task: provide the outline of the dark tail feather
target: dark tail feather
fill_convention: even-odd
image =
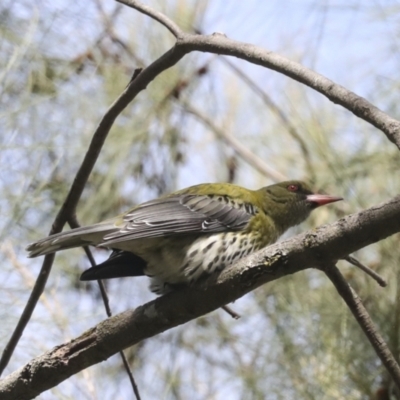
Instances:
[[[144,269],[146,266],[146,262],[141,258],[132,253],[119,250],[114,250],[111,255],[106,261],[83,272],[80,278],[81,281],[85,281],[105,279],[133,276],[140,276],[144,275]]]

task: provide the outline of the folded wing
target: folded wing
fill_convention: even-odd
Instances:
[[[114,243],[137,239],[158,237],[175,234],[198,233],[214,233],[228,231],[236,231],[244,229],[247,225],[250,219],[258,210],[250,204],[234,201],[227,196],[197,195],[177,195],[144,203],[125,215],[123,219],[124,223],[119,230],[106,235],[101,245],[110,246]]]

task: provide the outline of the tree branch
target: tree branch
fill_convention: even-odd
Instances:
[[[177,38],[179,38],[183,35],[183,31],[179,28],[177,24],[163,14],[144,4],[138,1],[134,0],[115,0],[118,2],[128,6],[135,9],[140,12],[148,16],[162,24],[165,27]]]
[[[296,62],[290,60],[271,51],[249,44],[229,39],[225,35],[215,33],[211,35],[196,35],[184,33],[175,25],[177,41],[177,46],[184,48],[186,53],[194,51],[206,52],[216,54],[233,56],[281,73],[319,92],[336,104],[339,104],[357,116],[384,132],[389,140],[400,149],[400,122],[385,113],[362,97],[357,95],[344,87],[309,69]],[[119,2],[133,8],[160,22],[171,30],[168,26],[171,22],[167,17],[163,16],[163,22],[159,18],[159,13],[135,0],[116,0]]]
[[[339,104],[358,116],[384,132],[389,140],[395,144],[400,150],[400,122],[390,117],[363,98],[317,73],[279,55],[253,45],[231,40],[220,34],[206,35],[193,35],[182,32],[179,27],[165,16],[134,0],[117,0],[120,2],[134,8],[156,20],[169,29],[177,39],[176,45],[138,75],[109,109],[104,116],[94,134],[90,145],[83,161],[77,173],[68,195],[54,222],[50,233],[60,232],[69,216],[74,213],[77,204],[109,131],[117,117],[132,100],[158,75],[175,64],[186,54],[193,51],[208,52],[233,56],[247,61],[279,72],[318,91],[335,103]],[[15,330],[3,353],[0,363],[0,373],[4,370],[31,316],[39,298],[44,289],[55,255],[47,255],[44,260],[40,273],[25,309]],[[379,236],[376,232],[370,232],[372,238],[365,238],[365,244],[369,243]],[[359,232],[360,237],[364,237],[364,232]],[[388,226],[396,222],[388,221]],[[351,236],[351,240],[355,241],[355,237]],[[343,255],[348,255],[354,249]],[[332,254],[329,260],[336,256]]]
[[[158,75],[178,62],[185,55],[184,48],[180,49],[173,47],[149,66],[140,72],[129,84],[120,96],[109,108],[101,120],[93,136],[90,144],[85,156],[72,184],[66,199],[56,217],[49,235],[60,232],[68,219],[70,215],[74,214],[77,205],[90,174],[96,162],[108,134],[116,118],[137,95]],[[3,352],[0,362],[0,376],[7,365],[24,330],[31,317],[40,296],[43,292],[45,286],[54,260],[54,254],[50,254],[45,257],[40,271],[31,294],[15,329]]]
[[[383,278],[380,275],[370,268],[363,264],[358,260],[354,257],[350,255],[349,255],[343,259],[355,266],[361,270],[372,278],[382,287],[386,287],[387,285],[387,281]]]
[[[371,124],[385,133],[388,139],[392,142],[400,149],[400,122],[385,113],[373,105],[364,98],[337,84],[323,76],[297,63],[277,54],[262,48],[253,45],[231,40],[220,34],[215,34],[207,36],[193,35],[189,35],[185,34],[183,45],[191,51],[198,51],[233,56],[264,67],[274,70],[283,74],[318,91],[329,99],[335,104],[339,104],[350,111],[357,116]]]
[[[344,257],[348,254],[400,231],[400,195],[390,201],[353,215],[348,216],[330,225],[323,226],[262,250],[214,276],[201,284],[175,292],[157,299],[135,309],[123,312],[100,323],[69,343],[63,344],[32,360],[26,365],[0,381],[0,396],[2,400],[21,399],[30,399],[55,386],[72,375],[92,365],[104,360],[121,350],[148,338],[210,312],[237,299],[265,283],[308,268],[325,264]]]
[[[398,389],[400,389],[400,368],[382,336],[381,336],[360,299],[354,290],[346,281],[336,266],[328,263],[328,264],[321,267],[321,268],[332,282],[340,295],[346,303],[382,362],[385,367],[393,379]]]

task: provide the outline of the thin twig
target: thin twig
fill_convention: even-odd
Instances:
[[[122,349],[119,353],[122,359],[123,364],[131,384],[134,393],[137,400],[141,400],[140,394],[137,385],[130,367],[123,350]],[[109,303],[109,299],[104,284],[102,280],[97,280],[101,295],[105,308],[107,316],[110,317],[112,316],[112,312]],[[92,267],[96,267],[96,263],[93,254],[88,246],[84,246],[83,248],[87,256]],[[75,214],[69,218],[68,223],[72,229],[80,227],[80,225],[77,219]]]
[[[385,367],[393,379],[393,380],[396,385],[400,390],[400,368],[384,339],[380,334],[377,329],[354,289],[348,284],[337,267],[333,264],[323,265],[322,269],[334,285],[338,292],[346,303],[352,313]]]
[[[177,38],[182,36],[183,32],[176,23],[163,14],[144,4],[138,1],[132,0],[115,0],[118,2],[135,9],[140,12],[159,22],[164,26]]]
[[[374,279],[381,287],[386,287],[387,285],[387,281],[377,273],[367,266],[363,264],[358,260],[349,254],[348,256],[343,259],[347,261],[351,264],[357,267],[363,271],[368,275]]]
[[[224,306],[222,306],[221,309],[222,309],[226,312],[233,318],[237,320],[238,319],[240,319],[240,314],[236,313],[233,309],[226,305]]]
[[[97,39],[92,46],[92,48],[97,47],[102,41],[105,37],[109,37],[111,41],[117,44],[132,58],[136,66],[144,67],[145,65],[144,61],[138,57],[135,53],[125,41],[121,39],[115,31],[113,27],[114,21],[118,16],[123,7],[120,3],[109,16],[105,11],[101,0],[96,0],[96,5],[99,11],[104,22],[105,27],[103,32],[101,32]]]

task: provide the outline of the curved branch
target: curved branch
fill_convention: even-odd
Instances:
[[[145,339],[201,316],[237,299],[265,283],[302,270],[343,258],[348,254],[400,231],[400,196],[388,202],[359,213],[348,216],[334,223],[300,235],[262,250],[225,270],[218,276],[211,277],[201,285],[184,289],[157,299],[135,309],[123,312],[100,323],[69,343],[63,344],[31,361],[26,365],[0,381],[0,396],[2,400],[21,399],[30,399],[89,366],[103,361],[124,348],[131,346]]]
[[[51,233],[55,233],[61,230],[69,216],[73,214],[80,198],[89,175],[92,170],[109,131],[116,118],[135,97],[143,89],[160,73],[175,64],[186,54],[193,51],[208,52],[233,56],[247,61],[282,73],[318,91],[334,102],[341,105],[358,116],[384,132],[389,140],[395,144],[400,150],[400,122],[390,117],[363,98],[317,73],[270,51],[252,45],[231,40],[220,34],[216,34],[205,36],[182,33],[178,26],[163,15],[144,5],[134,0],[117,0],[122,3],[132,7],[158,21],[168,28],[177,38],[176,45],[138,75],[136,79],[132,80],[124,92],[109,109],[102,119],[93,136],[91,143],[72,185],[69,193],[54,222]],[[30,318],[40,296],[44,289],[55,256],[50,255],[45,257],[40,273],[23,314],[0,360],[0,373],[6,366],[17,343],[24,329]],[[371,238],[365,238],[365,243],[371,243]],[[375,233],[371,232],[372,238],[376,238]],[[355,250],[347,251],[344,256]],[[225,302],[218,305],[219,307],[229,301]],[[359,237],[363,237],[362,231]]]
[[[165,27],[177,38],[181,37],[184,32],[179,28],[177,24],[163,14],[144,4],[138,1],[134,0],[115,0],[118,2],[128,6],[135,9],[140,12],[148,16],[162,24]]]
[[[135,75],[119,98],[111,105],[101,120],[93,136],[88,149],[71,187],[66,199],[56,217],[49,235],[60,232],[68,219],[75,211],[77,205],[90,174],[95,164],[109,132],[115,120],[118,116],[137,95],[140,91],[144,90],[151,81],[162,72],[175,64],[186,54],[184,48],[173,47],[149,66],[141,71],[137,69],[137,76]],[[0,362],[0,376],[7,365],[24,330],[29,321],[46,284],[54,259],[54,255],[46,255],[39,274],[26,305],[16,327],[3,352]]]
[[[290,60],[271,51],[249,44],[232,40],[221,34],[215,34],[206,36],[185,34],[184,38],[180,44],[185,47],[188,51],[198,51],[233,56],[247,61],[279,72],[319,92],[336,104],[340,104],[357,116],[379,129],[386,134],[387,138],[392,142],[400,149],[400,121],[389,116],[381,110],[373,105],[364,98],[337,84],[323,76],[307,68],[296,62]]]
[[[186,52],[196,51],[207,52],[216,54],[233,56],[247,61],[254,64],[263,66],[281,73],[319,92],[336,104],[339,104],[386,134],[387,138],[400,149],[400,121],[389,116],[362,97],[357,95],[314,71],[271,51],[249,44],[229,39],[225,35],[215,33],[211,35],[195,35],[184,33],[174,24],[176,32],[177,44],[186,48]],[[135,9],[160,22],[170,30],[172,22],[166,17],[160,18],[160,13],[149,7],[135,0],[116,0]]]

